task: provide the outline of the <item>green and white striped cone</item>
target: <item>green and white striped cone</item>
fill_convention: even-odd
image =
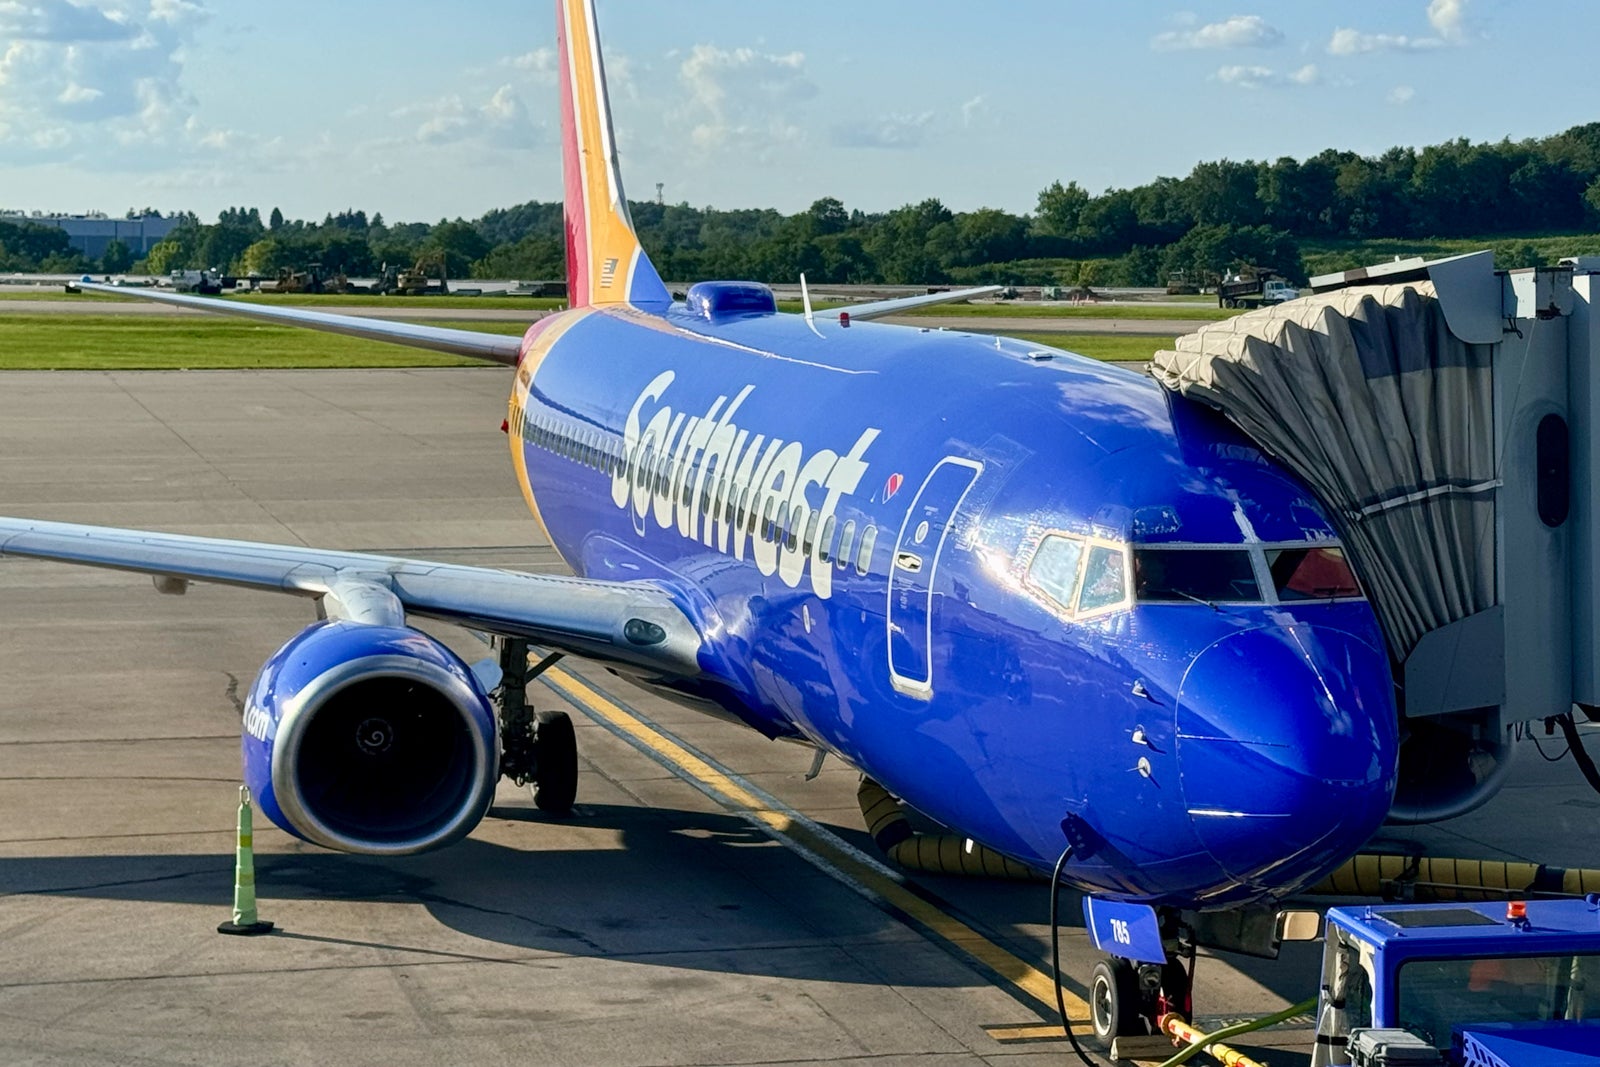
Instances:
[[[253,855],[253,814],[248,787],[241,785],[237,824],[236,868],[233,913],[232,919],[218,925],[218,933],[235,935],[252,935],[266,933],[275,928],[273,923],[260,921],[257,912]]]

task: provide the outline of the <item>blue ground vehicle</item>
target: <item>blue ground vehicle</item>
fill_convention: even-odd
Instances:
[[[1546,1067],[1600,1063],[1600,900],[1593,898],[1544,901],[1336,907],[1328,912],[1314,1067],[1347,1063],[1364,1064],[1436,1063]]]

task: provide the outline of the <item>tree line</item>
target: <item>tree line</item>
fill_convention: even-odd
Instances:
[[[1176,277],[1201,285],[1247,265],[1269,267],[1295,280],[1304,280],[1303,245],[1372,240],[1600,232],[1600,123],[1589,123],[1543,139],[1475,143],[1460,139],[1418,149],[1397,146],[1375,157],[1330,149],[1303,160],[1201,162],[1184,178],[1161,177],[1141,186],[1092,194],[1075,182],[1054,182],[1039,193],[1034,212],[1020,215],[989,208],[955,213],[935,198],[872,214],[825,197],[792,216],[769,209],[723,210],[646,202],[631,203],[635,228],[663,278],[679,281],[722,277],[788,283],[803,273],[816,283],[959,283],[1161,285]],[[326,216],[321,223],[287,219],[275,208],[264,222],[257,208],[230,208],[208,225],[189,215],[138,263],[117,242],[99,262],[74,254],[58,230],[0,221],[0,270],[165,272],[204,267],[271,277],[280,269],[322,268],[360,277],[425,260],[456,278],[560,279],[565,271],[561,204],[529,202],[469,220],[393,224],[355,208]],[[1536,258],[1531,245],[1512,245],[1511,258]]]

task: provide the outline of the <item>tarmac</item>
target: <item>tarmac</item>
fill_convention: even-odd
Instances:
[[[851,1064],[1064,1064],[1071,1052],[1048,1036],[1054,1013],[1037,983],[1049,960],[1042,885],[885,874],[860,823],[853,772],[832,759],[807,783],[812,753],[667,703],[574,660],[529,692],[536,705],[572,710],[582,759],[578,812],[566,821],[539,814],[524,791],[503,783],[491,814],[466,842],[420,858],[381,860],[323,852],[257,820],[255,840],[260,912],[280,929],[255,940],[217,936],[231,902],[240,697],[264,659],[311,619],[305,600],[197,584],[183,597],[157,595],[142,576],[6,558],[0,571],[0,1061],[9,1064]],[[563,569],[522,506],[500,426],[510,381],[504,369],[231,372],[0,373],[0,514],[356,549],[519,569]],[[1593,820],[1600,803],[1569,761],[1545,763],[1528,746],[1509,788],[1486,809],[1443,826],[1393,835],[1437,853],[1600,867]],[[1319,945],[1292,945],[1278,962],[1203,957],[1196,1000],[1201,1022],[1271,1012],[1314,993]],[[1311,1034],[1305,1020],[1246,1044],[1277,1066],[1307,1063]],[[1094,961],[1069,893],[1063,961],[1074,1003]],[[482,648],[460,630],[432,629],[471,660]]]

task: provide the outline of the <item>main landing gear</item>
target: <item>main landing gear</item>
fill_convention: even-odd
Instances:
[[[1164,963],[1143,962],[1109,954],[1096,963],[1090,976],[1088,1002],[1091,1027],[1096,1043],[1109,1052],[1115,1038],[1159,1034],[1159,1019],[1168,1014],[1176,1014],[1187,1020],[1192,1020],[1195,947],[1191,931],[1180,922],[1176,912],[1164,909],[1157,912],[1162,946],[1167,957]]]
[[[529,785],[535,806],[556,817],[570,815],[574,806],[578,774],[578,763],[574,728],[568,713],[561,711],[533,711],[526,702],[526,684],[560,659],[560,653],[552,653],[530,668],[528,663],[529,645],[523,640],[496,638],[502,682],[493,695],[499,714],[501,729],[500,774],[520,786]]]

